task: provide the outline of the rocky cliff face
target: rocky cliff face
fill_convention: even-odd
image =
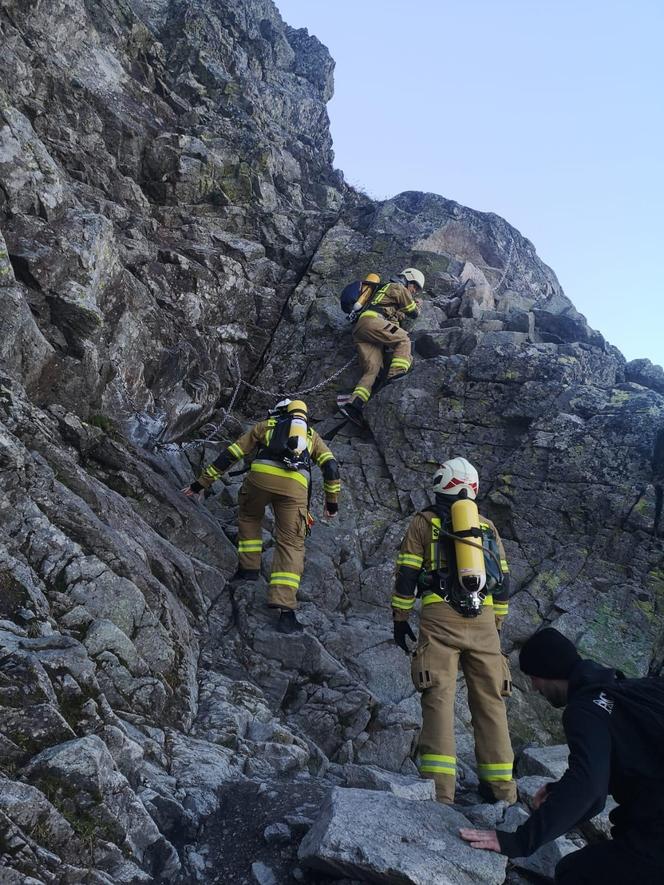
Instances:
[[[432,194],[407,193],[378,204],[350,190],[334,169],[325,103],[331,97],[333,61],[317,39],[284,24],[271,0],[31,0],[0,2],[0,800],[0,869],[7,882],[250,881],[290,881],[297,844],[332,785],[426,800],[428,785],[414,782],[411,755],[420,716],[403,655],[392,644],[388,602],[395,549],[411,513],[425,504],[432,465],[461,452],[480,466],[484,509],[502,531],[515,580],[505,650],[515,650],[541,621],[555,623],[579,641],[582,651],[634,673],[661,672],[664,568],[657,529],[664,477],[664,375],[645,360],[629,363],[579,316],[529,242],[498,216],[477,213]],[[370,268],[386,275],[406,263],[423,268],[429,297],[414,330],[416,359],[412,375],[382,390],[368,406],[369,435],[342,428],[332,440],[345,480],[340,519],[313,529],[301,593],[307,633],[297,640],[274,633],[263,584],[226,587],[235,566],[234,527],[240,478],[225,477],[218,495],[199,508],[178,493],[204,461],[279,396],[330,382],[306,395],[322,433],[333,432],[335,395],[354,383],[353,344],[337,299],[341,285]],[[509,711],[516,746],[551,741],[559,725],[519,682]],[[468,709],[461,692],[458,725],[464,802],[476,803]],[[332,875],[383,875],[315,850],[310,833],[300,863]],[[461,881],[502,881],[506,871],[460,857]],[[339,815],[379,800],[342,789],[326,813]],[[420,881],[415,860],[398,881]],[[298,871],[299,881],[315,882],[318,873]],[[268,525],[264,571],[271,557]]]

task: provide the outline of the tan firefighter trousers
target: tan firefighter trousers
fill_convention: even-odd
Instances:
[[[423,605],[418,646],[412,661],[412,674],[415,687],[420,691],[423,721],[419,742],[419,766],[421,774],[435,781],[437,800],[449,804],[454,802],[456,775],[455,717],[454,710],[458,667],[460,662],[465,676],[475,741],[475,751],[479,779],[487,785],[495,798],[516,802],[516,787],[513,777],[513,753],[509,737],[505,705],[501,695],[503,679],[502,654],[492,606],[487,604],[476,618],[464,618],[444,601]]]
[[[275,547],[268,593],[268,605],[284,609],[297,609],[297,592],[304,567],[304,548],[306,533],[307,506],[305,489],[303,502],[297,486],[294,495],[282,494],[261,488],[260,481],[250,474],[245,481],[239,494],[238,542],[239,560],[241,568],[256,570],[260,569],[262,549],[262,524],[265,508],[268,504],[272,506],[275,522]]]
[[[408,371],[412,362],[410,337],[400,326],[381,317],[360,317],[354,331],[353,338],[358,353],[362,374],[353,391],[353,398],[358,397],[365,403],[370,397],[372,387],[383,365],[383,351],[385,347],[392,347],[393,353],[387,376],[390,378]]]

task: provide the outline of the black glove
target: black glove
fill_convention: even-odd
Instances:
[[[325,506],[329,514],[336,514],[338,511],[338,503],[336,502],[326,502]]]
[[[413,642],[417,641],[416,637],[411,628],[407,620],[397,621],[396,619],[393,624],[394,632],[394,642],[408,654],[412,653],[406,642],[406,637],[410,638]]]
[[[203,490],[203,486],[197,481],[195,479],[190,485],[191,492],[198,493]]]

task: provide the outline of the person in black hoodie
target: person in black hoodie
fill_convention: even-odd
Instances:
[[[587,846],[562,858],[555,870],[556,885],[615,885],[633,882],[643,885],[664,884],[664,678],[627,679],[618,671],[581,658],[572,643],[554,628],[546,628],[532,635],[520,652],[520,669],[531,677],[533,687],[556,707],[565,707],[563,725],[569,746],[568,769],[559,781],[547,785],[535,795],[533,815],[513,833],[491,830],[462,829],[459,834],[475,848],[497,851],[511,857],[524,857],[602,811],[609,793],[619,805],[610,814],[612,839]]]

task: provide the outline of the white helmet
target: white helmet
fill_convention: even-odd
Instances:
[[[419,290],[424,289],[425,278],[422,272],[415,268],[410,267],[403,270],[399,275],[404,278],[407,282],[411,282],[416,284]]]
[[[470,500],[475,500],[479,490],[479,479],[477,471],[469,461],[462,457],[456,457],[443,463],[434,474],[433,483],[433,490],[436,494],[440,494],[452,497],[457,497],[460,491],[465,490]]]

